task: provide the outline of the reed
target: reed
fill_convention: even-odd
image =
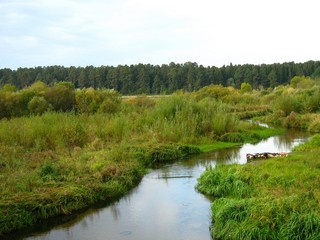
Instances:
[[[64,101],[68,99],[67,92],[76,94],[72,101],[77,106],[66,110],[52,90],[46,99],[54,108],[36,110],[32,103],[29,110],[39,115],[30,115],[26,113],[19,113],[20,118],[14,118],[17,114],[7,114],[8,119],[0,119],[0,211],[0,235],[12,231],[31,225],[42,219],[61,214],[68,214],[100,200],[110,200],[123,194],[138,183],[148,168],[158,164],[183,158],[200,152],[198,145],[206,146],[206,150],[223,146],[230,146],[241,142],[254,141],[275,133],[241,121],[239,115],[233,111],[237,107],[234,100],[226,100],[229,93],[240,94],[234,89],[225,89],[221,86],[211,86],[202,94],[180,92],[162,98],[152,99],[142,96],[135,100],[129,99],[121,102],[119,94],[109,91],[96,91],[92,89],[75,91],[65,86],[56,86],[56,90],[65,97]],[[230,193],[237,188],[243,189],[240,195],[251,194],[247,181],[230,177],[222,180]],[[250,102],[255,96],[246,96],[239,109],[243,107],[245,102]],[[31,89],[30,100],[34,97],[35,92]],[[220,195],[225,194],[224,189],[218,189]],[[217,142],[221,139],[230,143]],[[238,95],[236,102],[242,97]]]

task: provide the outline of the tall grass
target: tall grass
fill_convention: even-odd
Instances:
[[[212,234],[215,239],[318,239],[320,235],[320,208],[319,204],[320,198],[320,163],[319,150],[320,152],[319,136],[315,135],[310,141],[295,148],[295,152],[287,158],[272,159],[259,164],[235,165],[226,165],[218,166],[213,169],[208,169],[198,180],[197,188],[200,192],[214,197],[214,201],[212,205]]]
[[[184,94],[178,93],[168,97],[152,100],[141,97],[138,101],[128,100],[118,104],[115,112],[108,109],[108,103],[104,112],[96,108],[86,111],[86,99],[82,99],[82,111],[74,112],[46,112],[41,115],[0,120],[0,204],[0,235],[33,224],[40,219],[59,214],[66,214],[100,200],[109,199],[119,196],[135,185],[141,179],[147,167],[200,152],[198,148],[189,144],[204,144],[211,145],[225,136],[228,142],[235,138],[229,137],[241,135],[241,141],[251,141],[260,137],[252,132],[252,124],[241,122],[237,114],[228,102],[223,102],[223,98],[231,91],[219,87],[214,89],[214,97],[196,97],[192,94]],[[226,180],[230,191],[234,188],[243,187],[243,194],[249,194],[246,182],[231,178]],[[227,138],[225,134],[233,133]]]

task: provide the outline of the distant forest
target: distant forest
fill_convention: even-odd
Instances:
[[[92,66],[82,67],[70,67],[56,66],[25,68],[20,68],[13,70],[6,68],[0,70],[0,87],[6,84],[11,84],[15,86],[19,89],[29,86],[39,80],[51,86],[58,82],[66,81],[74,84],[76,88],[85,88],[92,87],[96,89],[113,89],[125,95],[136,94],[168,94],[180,89],[188,91],[194,91],[211,84],[220,84],[224,86],[231,86],[239,88],[243,82],[249,83],[254,89],[273,88],[278,85],[288,83],[295,76],[309,76],[313,78],[320,78],[320,61],[310,61],[303,63],[296,63],[292,62],[282,63],[255,65],[250,64],[240,65],[231,65],[219,67],[205,67],[196,63],[189,62],[182,64],[173,63],[160,65],[140,64],[134,65],[104,66],[96,67]]]

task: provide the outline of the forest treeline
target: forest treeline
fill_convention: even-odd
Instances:
[[[220,84],[224,86],[232,86],[239,89],[243,82],[249,83],[254,89],[269,88],[288,83],[295,76],[309,76],[315,78],[320,76],[320,61],[309,61],[304,63],[296,63],[292,62],[282,63],[255,65],[250,64],[240,65],[230,65],[219,67],[205,67],[196,63],[190,62],[179,64],[173,63],[160,65],[140,64],[134,65],[104,66],[96,67],[92,66],[82,67],[74,67],[54,66],[27,68],[20,68],[13,70],[6,68],[0,70],[0,87],[6,84],[11,84],[20,89],[27,87],[39,80],[51,86],[58,82],[72,82],[76,88],[89,88],[87,87],[113,89],[125,95],[136,94],[169,94],[181,89],[188,91],[194,91],[211,84]]]

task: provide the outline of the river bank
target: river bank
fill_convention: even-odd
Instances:
[[[218,166],[213,169],[209,169],[199,178],[197,188],[201,192],[214,198],[211,211],[212,220],[211,233],[215,239],[319,239],[320,233],[320,209],[319,204],[320,198],[319,171],[320,160],[319,153],[320,139],[319,135],[315,135],[310,141],[295,148],[293,152],[286,158],[269,159],[258,164],[232,165],[222,165]]]
[[[60,179],[62,174],[55,165],[47,165],[41,169],[40,175],[47,180],[47,184],[41,188],[30,192],[5,194],[0,197],[0,235],[15,231],[34,224],[42,219],[46,219],[58,215],[68,215],[75,211],[89,206],[100,201],[112,201],[122,196],[138,184],[141,179],[147,172],[147,168],[154,165],[186,157],[200,152],[197,147],[190,146],[179,144],[160,144],[160,145],[144,147],[129,147],[125,149],[119,149],[117,154],[124,154],[121,159],[117,159],[116,163],[107,165],[95,166],[96,172],[93,171],[92,175],[86,176],[78,176],[77,181],[73,182]],[[105,155],[110,154],[109,151],[102,151],[91,153],[91,157],[106,161],[106,159],[100,159]],[[73,161],[70,158],[65,161]]]
[[[89,239],[102,240],[140,240],[149,239],[162,240],[163,238],[174,239],[207,240],[211,239],[209,229],[210,217],[208,213],[212,201],[194,189],[198,178],[208,166],[213,166],[225,163],[244,163],[246,160],[245,153],[263,149],[267,151],[288,152],[295,145],[299,143],[308,136],[303,133],[290,131],[280,135],[268,138],[257,143],[225,148],[195,155],[191,157],[169,162],[150,170],[136,187],[118,200],[108,204],[93,206],[83,213],[78,213],[68,218],[58,218],[54,226],[43,220],[32,232],[19,239],[32,240],[40,240],[71,239],[84,240]]]
[[[142,177],[146,174],[149,167],[175,160],[185,158],[188,156],[215,149],[219,149],[238,145],[243,143],[239,142],[231,143],[216,142],[216,143],[197,146],[178,144],[141,145],[113,147],[112,149],[103,149],[98,151],[74,152],[69,156],[63,155],[63,159],[56,157],[58,156],[51,157],[51,161],[44,165],[40,169],[36,169],[31,176],[26,173],[25,177],[32,178],[40,178],[43,183],[26,191],[11,192],[8,188],[0,198],[0,234],[3,235],[32,225],[44,219],[59,215],[67,215],[101,201],[111,201],[122,196],[138,184]],[[273,129],[267,129],[257,126],[256,128],[242,134],[241,139],[254,142],[282,131]],[[72,172],[72,176],[68,176],[70,173],[70,168],[76,168],[78,172]],[[52,163],[52,158],[57,159],[58,162]],[[70,161],[73,161],[75,165],[70,166]],[[90,171],[84,169],[90,166]],[[31,181],[30,184],[36,184]]]

